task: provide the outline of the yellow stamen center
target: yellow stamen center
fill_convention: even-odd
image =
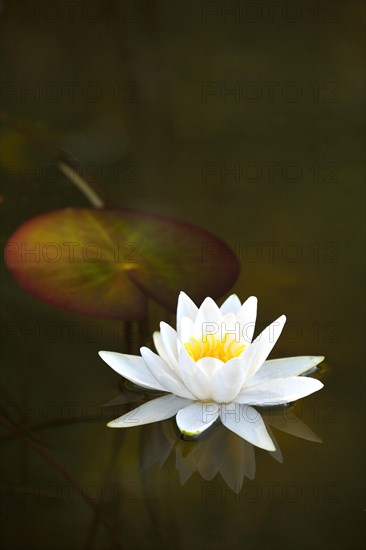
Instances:
[[[227,362],[232,359],[240,356],[243,352],[246,346],[243,344],[236,342],[233,335],[224,334],[222,339],[217,339],[213,334],[202,337],[202,341],[192,337],[188,342],[184,343],[185,348],[194,361],[197,361],[205,357],[210,357],[219,359],[223,362]]]

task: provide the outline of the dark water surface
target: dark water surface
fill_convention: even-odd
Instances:
[[[358,550],[364,547],[364,497],[363,448],[364,444],[363,383],[365,367],[362,246],[364,161],[364,4],[360,2],[224,2],[216,1],[78,2],[74,12],[67,1],[2,2],[4,110],[31,131],[73,154],[93,173],[112,202],[174,217],[203,226],[225,240],[241,259],[242,271],[233,290],[242,300],[253,294],[259,297],[258,321],[261,328],[284,312],[289,321],[271,356],[325,355],[325,362],[317,375],[326,387],[291,408],[300,420],[271,426],[279,449],[274,455],[253,447],[217,425],[199,443],[180,440],[174,420],[125,430],[109,430],[105,423],[143,401],[133,386],[126,386],[128,404],[99,408],[122,391],[121,380],[96,354],[100,349],[137,353],[139,343],[152,346],[151,336],[141,338],[138,325],[99,320],[56,309],[27,294],[3,271],[2,394],[4,418],[1,438],[2,492],[2,538],[5,548],[70,549],[241,549]],[[19,144],[6,136],[7,161],[12,150],[13,169],[3,171],[3,243],[24,220],[48,210],[88,203],[64,177],[43,172],[29,173]],[[148,334],[157,329],[160,319],[174,324],[174,317],[151,303]]]

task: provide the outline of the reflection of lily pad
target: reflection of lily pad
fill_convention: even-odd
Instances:
[[[30,220],[17,229],[8,242],[5,255],[8,267],[19,284],[31,293],[53,305],[91,316],[129,320],[140,319],[146,316],[147,298],[151,298],[174,312],[179,291],[184,289],[197,303],[209,295],[215,299],[221,296],[235,283],[240,267],[227,245],[203,229],[181,222],[146,213],[125,209],[66,208],[44,214]]]

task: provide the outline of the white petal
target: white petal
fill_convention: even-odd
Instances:
[[[242,358],[238,357],[231,360],[226,363],[220,363],[214,372],[212,377],[211,384],[212,399],[218,403],[228,403],[234,401],[242,386],[246,373],[245,366],[243,363]]]
[[[184,398],[193,399],[192,395],[177,376],[173,370],[169,366],[161,357],[153,352],[149,348],[143,347],[140,350],[142,356],[146,364],[152,375],[163,388],[168,392]]]
[[[195,363],[197,368],[206,374],[207,380],[212,379],[216,371],[225,364],[219,359],[214,357],[207,356],[200,359]]]
[[[292,357],[265,361],[256,374],[247,381],[248,386],[249,385],[257,384],[263,381],[291,376],[298,376],[309,370],[313,369],[313,368],[324,360],[324,356],[300,356],[298,357]]]
[[[163,347],[161,336],[159,331],[155,331],[153,334],[153,341],[156,349],[159,355],[167,362],[168,362],[168,357],[165,350],[164,345]]]
[[[240,300],[236,294],[233,294],[227,298],[224,302],[220,308],[222,315],[225,315],[229,313],[237,314],[241,308],[241,304]]]
[[[177,425],[182,433],[188,435],[198,435],[211,426],[219,416],[219,408],[217,404],[213,403],[209,403],[195,402],[182,409],[180,409],[176,417]]]
[[[236,337],[240,337],[235,340],[240,343],[241,337],[240,331],[240,327],[238,324],[236,316],[234,313],[226,313],[223,317],[223,324],[222,333],[218,335],[219,339],[222,338],[225,333],[227,333],[231,334]]]
[[[201,380],[202,393],[205,395],[205,400],[211,400],[218,403],[215,396],[217,392],[220,381],[215,378],[217,374],[225,365],[220,359],[207,356],[201,359],[196,362],[196,377]],[[219,380],[222,378],[219,375]]]
[[[255,341],[246,348],[243,353],[243,361],[245,361],[247,365],[250,365],[248,373],[247,380],[256,373],[263,364],[269,354],[277,341],[282,331],[284,325],[286,321],[286,317],[283,315],[264,329],[260,335],[255,340]]]
[[[141,386],[158,390],[166,391],[164,387],[158,382],[147,367],[142,357],[123,354],[114,352],[104,351],[100,351],[99,354],[102,359],[114,370],[120,375]]]
[[[264,423],[258,411],[247,405],[243,405],[236,403],[229,403],[231,404],[222,405],[220,415],[222,423],[229,429],[247,441],[258,447],[271,451],[275,451],[275,447],[267,431]]]
[[[191,401],[170,394],[170,395],[163,396],[145,403],[139,407],[108,423],[106,426],[116,428],[123,428],[137,426],[167,419],[173,416],[182,408],[190,404]]]
[[[196,317],[198,312],[198,308],[190,298],[184,292],[180,292],[178,300],[177,311],[177,332],[179,337],[181,334],[181,321],[183,317],[189,317],[194,321]]]
[[[293,377],[280,378],[264,382],[254,386],[244,387],[236,399],[237,403],[244,403],[261,406],[278,405],[288,403],[304,397],[321,389],[324,385],[318,380],[313,378],[298,376]]]
[[[205,361],[201,360],[199,362],[195,363],[184,347],[182,347],[179,354],[179,368],[181,377],[185,385],[197,400],[202,400],[204,401],[210,399],[211,384],[210,380],[213,374],[212,368],[210,372],[210,366],[215,369],[217,366],[217,359],[209,358],[205,358]],[[213,359],[213,362],[207,361],[207,359]]]
[[[216,317],[217,319],[221,319],[222,317],[220,310],[220,309],[216,303],[212,298],[208,297],[202,302],[202,303],[200,307],[199,308],[199,312],[202,313],[205,318],[210,321],[211,320]]]
[[[177,358],[178,360],[177,342],[178,338],[177,333],[171,326],[164,322],[160,322],[160,331],[161,339],[169,364],[177,371],[178,365]]]
[[[203,302],[198,311],[195,321],[193,333],[193,337],[201,341],[202,341],[203,336],[207,336],[209,334],[220,334],[222,329],[223,317],[219,308],[216,303],[212,299],[208,297]]]
[[[257,304],[258,300],[255,296],[251,296],[244,302],[240,310],[237,314],[237,321],[240,325],[240,332],[242,339],[246,342],[251,343],[253,336],[255,327],[257,312]]]
[[[179,338],[182,343],[185,343],[189,341],[193,334],[194,328],[194,322],[191,318],[184,316],[182,316],[180,324],[181,328],[180,333],[180,338]]]

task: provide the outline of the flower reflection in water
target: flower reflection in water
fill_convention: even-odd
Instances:
[[[181,435],[173,419],[169,419],[162,422],[143,427],[141,466],[142,470],[146,470],[157,464],[162,468],[171,454],[175,453],[175,466],[178,472],[180,482],[183,486],[196,471],[206,481],[211,481],[218,473],[233,492],[238,493],[242,488],[245,479],[254,480],[256,471],[255,446],[228,430],[218,422],[200,438],[188,438]],[[261,415],[267,430],[276,448],[274,451],[266,451],[257,449],[257,452],[268,452],[278,463],[283,463],[284,458],[272,428],[290,435],[312,442],[321,443],[321,439],[300,419],[296,405],[281,407],[269,407],[261,411]],[[128,398],[124,392],[107,405],[125,404],[130,401],[130,397],[134,395],[133,400],[147,398],[146,394],[129,391]]]
[[[162,423],[151,426],[148,439],[144,445],[143,467],[147,468],[157,463],[162,467],[171,453],[175,451],[176,463],[180,481],[182,485],[186,483],[195,471],[206,481],[210,481],[219,473],[230,489],[235,492],[240,492],[245,478],[254,480],[256,471],[255,447],[250,443],[227,430],[220,424],[214,427],[205,437],[198,440],[190,440],[179,438],[174,422],[169,420]],[[261,414],[269,433],[276,447],[276,451],[266,451],[279,463],[283,463],[283,455],[271,428],[313,442],[322,443],[321,439],[296,415],[296,406],[269,408]]]

